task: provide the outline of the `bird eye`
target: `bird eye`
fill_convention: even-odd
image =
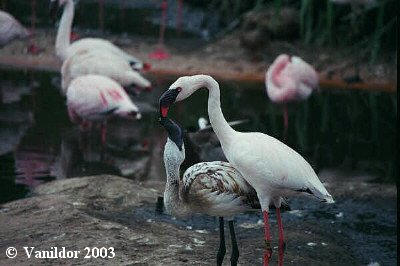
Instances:
[[[176,90],[177,92],[181,92],[182,90],[182,88],[181,87],[177,87]]]

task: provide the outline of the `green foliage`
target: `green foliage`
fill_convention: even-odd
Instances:
[[[302,0],[300,6],[300,32],[303,40],[306,44],[315,41],[319,44],[342,45],[350,45],[354,44],[354,50],[370,56],[371,63],[375,62],[383,48],[395,49],[396,21],[395,0],[377,0],[376,6],[364,6],[353,3],[346,5],[336,5],[329,1],[324,1]]]
[[[227,0],[211,0],[208,7],[218,12],[221,16],[222,25],[227,25],[248,11],[269,8],[273,8],[278,12],[283,7],[288,6],[297,8],[299,12],[300,36],[305,44],[315,43],[319,45],[337,45],[352,46],[357,53],[370,57],[371,63],[375,62],[384,49],[396,50],[396,0],[377,0],[375,5],[368,6],[356,3],[358,1],[350,1],[351,3],[343,5],[335,4],[328,0],[303,0],[299,1],[289,0],[255,0],[249,1]]]

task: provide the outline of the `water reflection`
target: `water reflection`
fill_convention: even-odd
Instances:
[[[15,79],[9,79],[15,82],[5,81],[0,83],[1,92],[0,119],[0,155],[8,153],[12,154],[12,180],[17,184],[32,188],[44,182],[58,179],[99,174],[114,174],[136,179],[145,179],[150,169],[150,158],[155,136],[153,132],[157,114],[156,104],[159,92],[154,92],[134,98],[142,112],[143,119],[135,121],[113,118],[108,121],[109,132],[107,136],[107,143],[105,147],[101,146],[100,136],[95,128],[88,132],[80,133],[77,127],[69,122],[64,100],[58,93],[58,86],[54,84],[54,76],[42,74],[34,76],[19,73],[18,77],[22,76],[26,78],[25,84],[21,84]],[[1,164],[6,163],[7,159],[2,157]],[[35,81],[36,85],[32,82],[32,77]]]

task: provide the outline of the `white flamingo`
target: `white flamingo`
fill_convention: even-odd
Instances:
[[[59,26],[56,39],[56,44],[55,48],[57,56],[63,61],[65,61],[69,57],[75,54],[82,49],[86,49],[91,50],[98,49],[103,51],[120,57],[124,59],[136,70],[140,70],[147,67],[142,61],[135,57],[127,53],[107,40],[99,38],[86,38],[80,39],[72,43],[70,43],[71,28],[73,20],[74,14],[74,4],[73,0],[50,0],[52,10],[56,10],[57,2],[59,7],[64,6],[64,10]]]
[[[24,27],[10,14],[1,10],[0,11],[0,47],[2,47],[9,43],[15,39],[25,39],[29,37],[30,36],[30,32]]]
[[[164,150],[164,161],[167,178],[167,181],[164,193],[164,205],[168,213],[180,217],[186,217],[194,213],[200,213],[209,215],[219,217],[220,226],[220,244],[217,259],[217,265],[222,265],[223,260],[226,250],[224,232],[224,217],[228,217],[231,236],[232,246],[231,265],[236,265],[239,257],[239,251],[236,240],[232,216],[245,212],[257,211],[260,207],[256,192],[245,180],[238,171],[226,162],[218,161],[197,163],[186,170],[181,180],[180,175],[180,167],[185,159],[185,149],[183,139],[183,131],[181,127],[172,120],[166,117],[161,117],[160,122],[168,133],[168,138]]]
[[[219,84],[211,77],[206,75],[196,75],[178,78],[160,98],[160,111],[163,117],[167,116],[168,108],[175,102],[183,100],[200,88],[205,88],[209,89],[208,110],[210,122],[220,142],[225,155],[232,166],[240,172],[245,180],[255,189],[263,212],[265,231],[266,248],[264,254],[264,265],[268,265],[272,252],[270,230],[268,216],[270,203],[274,204],[277,209],[277,219],[279,230],[279,264],[283,265],[283,253],[284,245],[283,228],[280,215],[281,196],[287,195],[287,191],[297,191],[306,192],[329,204],[334,202],[332,197],[325,188],[308,162],[298,153],[280,141],[266,134],[255,132],[239,132],[230,127],[224,117],[221,109]]]
[[[267,71],[265,77],[265,83],[268,96],[272,102],[282,104],[284,109],[284,138],[286,141],[288,126],[288,113],[287,104],[296,101],[302,101],[308,99],[311,95],[314,89],[318,88],[318,82],[319,80],[318,75],[314,68],[299,57],[295,56],[291,57],[285,54],[281,54],[276,58]]]
[[[96,74],[112,78],[125,88],[128,88],[137,86],[143,89],[151,90],[151,83],[136,71],[132,69],[128,62],[122,58],[109,53],[104,53],[100,50],[95,50],[91,51],[87,49],[82,49],[65,60],[61,68],[62,80],[62,91],[65,96],[69,83],[74,79],[80,76],[90,74]]]
[[[110,116],[118,116],[127,118],[140,119],[141,115],[138,108],[130,99],[123,88],[115,81],[107,77],[92,74],[78,77],[71,82],[67,90],[67,101],[68,113],[71,121],[80,125],[82,130],[88,127],[90,127],[92,122],[102,122],[102,144],[104,145],[106,141],[106,119]]]

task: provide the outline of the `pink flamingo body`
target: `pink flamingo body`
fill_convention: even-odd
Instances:
[[[4,46],[9,43],[15,39],[25,39],[29,37],[30,36],[30,32],[17,21],[13,16],[6,12],[0,10],[0,47]]]
[[[306,100],[318,86],[318,75],[314,68],[299,57],[295,56],[291,57],[285,54],[283,54],[278,56],[266,72],[265,83],[268,96],[272,102],[282,104],[284,104],[284,138],[286,138],[288,123],[287,103],[298,101]]]
[[[67,91],[67,99],[68,113],[71,121],[81,125],[81,129],[84,129],[93,122],[102,122],[102,143],[105,144],[105,138],[106,132],[105,123],[108,116],[118,116],[127,118],[140,119],[141,115],[138,108],[131,100],[123,88],[115,81],[107,77],[98,75],[84,75],[73,80],[70,84]]]

